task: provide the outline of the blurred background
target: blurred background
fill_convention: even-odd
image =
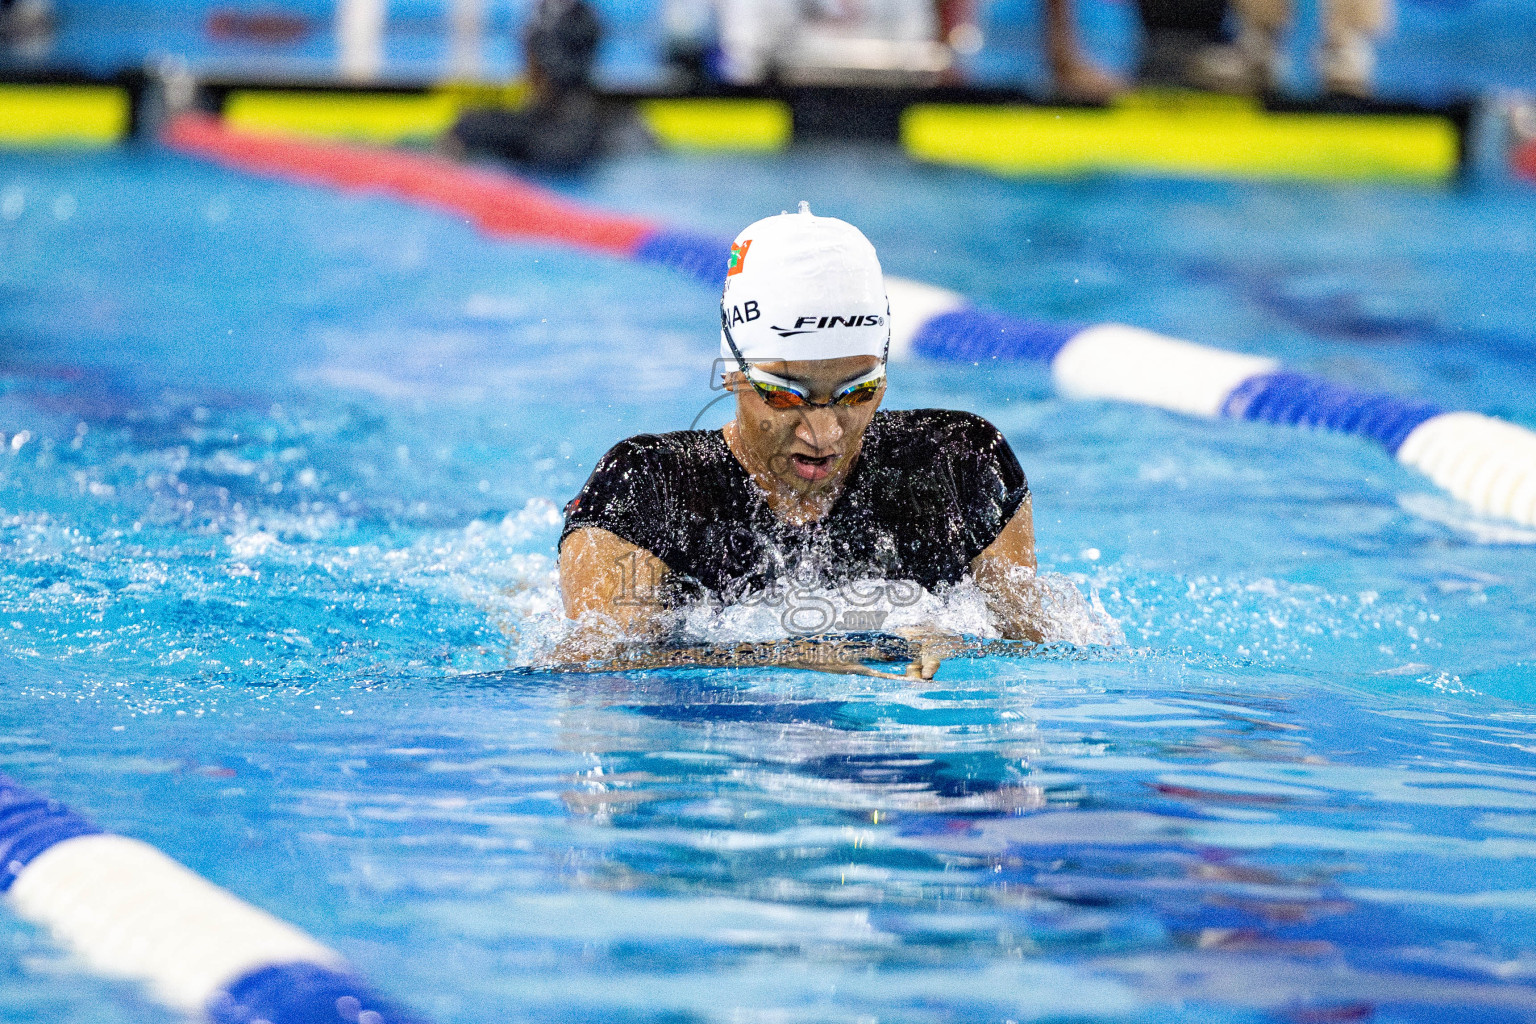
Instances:
[[[532,0],[7,0],[7,66],[14,70],[49,68],[103,76],[167,57],[180,58],[201,75],[318,79],[342,73],[387,81],[428,82],[452,78],[495,80],[519,76],[526,62],[516,37],[535,6]],[[690,61],[698,60],[705,80],[751,83],[775,76],[812,77],[815,64],[845,64],[850,78],[858,66],[941,73],[946,81],[1049,92],[1054,83],[1048,3],[1024,0],[591,0],[604,29],[597,61],[597,82],[611,88],[663,90],[687,86]],[[1536,4],[1525,0],[1400,0],[1376,36],[1376,90],[1383,96],[1438,103],[1495,89],[1536,89]],[[1184,27],[1237,41],[1244,13],[1209,1],[1076,0],[1066,8],[1085,59],[1126,82],[1154,55],[1148,38]],[[1324,40],[1328,4],[1299,0],[1280,44],[1279,87],[1305,96],[1323,88],[1314,54]]]

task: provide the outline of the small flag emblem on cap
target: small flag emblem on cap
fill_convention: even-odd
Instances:
[[[751,240],[747,240],[739,244],[733,243],[731,247],[728,265],[727,277],[741,273],[751,244]]]

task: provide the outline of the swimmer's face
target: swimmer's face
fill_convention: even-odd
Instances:
[[[783,487],[805,494],[826,491],[840,484],[851,468],[860,449],[865,431],[884,396],[883,382],[876,399],[857,406],[803,407],[774,410],[738,372],[728,375],[725,383],[736,393],[738,437],[755,464],[770,473]],[[880,363],[875,356],[855,356],[824,360],[784,361],[757,364],[761,369],[791,382],[807,391],[812,401],[825,402],[843,386],[874,370]]]

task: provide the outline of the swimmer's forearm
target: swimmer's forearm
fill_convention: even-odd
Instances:
[[[1042,643],[1046,635],[1037,616],[1011,609],[1001,613],[994,608],[993,613],[994,621],[1002,637],[1007,640]]]
[[[588,613],[577,619],[567,633],[545,659],[550,666],[575,667],[600,665],[619,657],[624,651],[653,645],[664,638],[665,628],[657,618],[636,614],[620,618],[605,614]]]
[[[1045,612],[1042,587],[1032,571],[1014,567],[1001,572],[994,566],[988,566],[976,574],[975,581],[982,591],[995,626],[1004,639],[1040,642],[1044,639]]]
[[[999,535],[971,564],[971,577],[984,594],[995,625],[1006,639],[1039,642],[1043,640],[1045,619],[1041,588],[1038,581],[1031,501],[1027,494],[1019,508]]]
[[[620,635],[642,637],[657,631],[666,611],[662,593],[671,569],[655,555],[605,530],[589,527],[575,530],[562,543],[559,555],[560,589],[566,617],[582,622],[591,621]]]
[[[1044,640],[1045,613],[1042,588],[1032,569],[1013,567],[982,566],[975,576],[975,581],[983,593],[995,626],[1005,639],[1039,642]]]

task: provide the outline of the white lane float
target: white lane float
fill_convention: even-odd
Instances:
[[[0,889],[14,914],[44,929],[97,975],[142,983],[159,1003],[182,1014],[221,1024],[419,1024],[422,1020],[378,995],[349,971],[342,956],[312,937],[218,887],[148,844],[102,831],[72,810],[0,775]]]

